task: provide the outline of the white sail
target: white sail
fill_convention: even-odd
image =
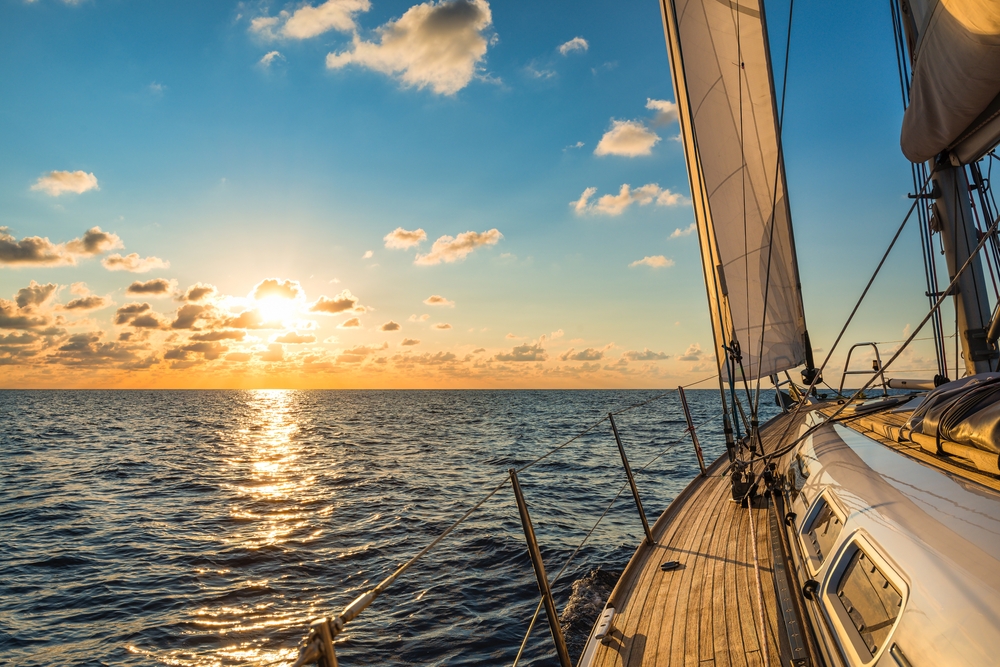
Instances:
[[[726,359],[736,340],[743,359],[731,379],[762,377],[803,364],[807,359],[806,330],[783,166],[779,159],[776,105],[762,4],[757,0],[662,0],[661,4],[697,224],[720,371],[730,380]]]
[[[924,162],[949,149],[956,163],[966,164],[976,160],[995,146],[1000,138],[1000,3],[995,0],[907,0],[900,3],[913,63],[913,73],[909,105],[904,116],[900,142],[904,155],[913,162]]]

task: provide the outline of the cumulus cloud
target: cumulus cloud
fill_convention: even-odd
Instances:
[[[501,353],[494,356],[493,360],[504,362],[520,362],[543,361],[547,360],[547,354],[540,344],[522,344],[524,345],[515,346],[510,353]]]
[[[429,314],[423,314],[419,316],[413,313],[408,319],[408,321],[413,322],[422,322],[426,321],[431,318]]]
[[[455,302],[444,297],[440,295],[432,295],[422,302],[427,305],[436,306],[441,306],[454,307]]]
[[[309,334],[300,334],[294,331],[291,331],[274,339],[274,342],[278,343],[295,344],[304,344],[316,342],[316,336]]]
[[[209,284],[197,283],[187,289],[187,290],[181,297],[182,300],[192,302],[200,301],[215,294],[217,290],[215,286]]]
[[[435,329],[442,330],[449,330],[453,328],[451,324],[447,323],[437,323],[433,325],[434,330]]]
[[[418,4],[408,9],[398,20],[392,21],[377,29],[378,41],[365,41],[355,32],[351,50],[327,54],[326,65],[329,69],[337,69],[353,64],[394,77],[404,85],[422,89],[429,86],[436,94],[453,95],[469,84],[486,53],[489,42],[483,33],[492,23],[491,10],[486,0],[452,0]]]
[[[599,156],[612,155],[631,157],[650,155],[653,146],[661,140],[659,136],[638,121],[624,120],[612,120],[612,126],[602,137],[595,149],[594,154]]]
[[[353,15],[370,10],[370,0],[328,0],[316,6],[306,4],[293,12],[283,11],[274,17],[257,17],[251,20],[250,31],[266,39],[308,39],[332,30],[343,32],[353,32],[357,29]]]
[[[260,311],[255,309],[242,312],[237,316],[224,321],[224,326],[240,329],[279,329],[284,328],[280,322],[266,321]],[[178,311],[178,315],[188,307],[186,306]],[[199,305],[195,307],[201,308]]]
[[[642,265],[648,266],[654,268],[663,268],[672,266],[675,264],[674,260],[667,258],[662,255],[658,255],[654,256],[647,256],[640,260],[637,260],[629,264],[629,268],[633,268]]]
[[[397,323],[391,320],[381,325],[380,330],[384,332],[395,331],[399,331],[402,327]]]
[[[267,68],[276,60],[285,60],[284,56],[278,51],[274,50],[267,53],[260,59],[259,63],[262,67]]]
[[[189,354],[200,354],[206,360],[213,360],[217,359],[228,351],[227,347],[217,342],[196,342],[171,349],[163,357],[168,360],[182,361],[187,359]]]
[[[258,357],[263,361],[268,362],[279,362],[284,360],[284,355],[283,346],[279,343],[271,343],[266,351],[258,353]]]
[[[191,341],[214,341],[227,340],[242,341],[246,335],[245,331],[231,330],[221,330],[217,331],[210,331],[191,335]]]
[[[581,37],[574,37],[574,38],[560,45],[558,48],[559,53],[565,56],[573,52],[586,52],[589,47],[587,40]]]
[[[91,256],[104,253],[113,249],[124,248],[120,238],[115,234],[102,231],[100,228],[95,226],[87,231],[80,239],[76,239],[69,241],[66,245],[66,250],[73,255],[87,256]]]
[[[344,312],[355,312],[362,313],[366,311],[365,307],[359,305],[359,301],[358,297],[354,296],[349,290],[345,289],[333,298],[329,298],[321,295],[316,302],[311,305],[309,309],[312,312],[327,314],[336,314]]]
[[[406,338],[399,344],[402,346],[412,346],[419,345],[421,341],[417,339]]]
[[[699,344],[697,343],[692,343],[687,349],[683,355],[677,358],[681,361],[700,361],[703,353]]]
[[[291,280],[271,279],[266,279],[257,284],[253,291],[253,298],[259,300],[276,297],[292,300],[304,294],[300,284],[296,281]]]
[[[615,216],[620,215],[634,203],[644,206],[653,203],[658,206],[674,206],[683,202],[683,197],[666,189],[660,188],[659,184],[652,183],[633,189],[627,184],[622,185],[617,195],[606,194],[598,198],[596,202],[592,200],[598,189],[594,187],[586,188],[579,199],[570,203],[577,215],[596,214]]]
[[[495,228],[481,233],[470,231],[460,234],[456,237],[446,235],[439,238],[435,241],[429,253],[416,256],[415,263],[421,265],[435,265],[443,262],[450,263],[463,259],[477,248],[486,245],[493,245],[499,242],[504,236]]]
[[[675,102],[664,100],[658,100],[647,98],[646,108],[655,111],[655,115],[651,122],[653,126],[660,126],[669,124],[678,121],[678,109]]]
[[[362,259],[368,259],[372,258],[374,254],[372,250],[368,250],[363,254]]]
[[[208,315],[208,307],[202,305],[192,304],[187,304],[178,309],[174,320],[170,325],[172,329],[190,329],[195,328],[198,320]]]
[[[578,352],[571,348],[558,357],[562,361],[597,361],[604,358],[604,352],[593,348],[588,348]]]
[[[0,329],[10,329],[21,330],[30,329],[47,325],[50,321],[44,316],[34,314],[31,309],[20,309],[15,302],[2,299],[0,299]]]
[[[132,350],[119,343],[108,343],[102,342],[103,332],[93,332],[73,334],[63,343],[51,357],[52,361],[68,365],[86,366],[101,365],[116,362],[126,363],[136,361],[136,356]]]
[[[166,279],[158,278],[143,282],[139,281],[135,281],[126,289],[126,293],[132,295],[165,296],[171,292],[175,283]]]
[[[32,280],[27,287],[19,289],[15,297],[15,301],[19,309],[30,310],[42,305],[52,297],[58,289],[58,285],[51,283],[42,285]]]
[[[384,238],[385,247],[391,249],[406,249],[418,245],[428,237],[422,228],[410,231],[398,226],[396,229],[386,235]]]
[[[670,234],[670,238],[677,238],[691,235],[697,231],[697,226],[695,222],[692,222],[689,226],[683,229],[677,228]]]
[[[131,253],[123,257],[121,254],[115,253],[103,259],[102,264],[107,270],[114,271],[126,271],[136,273],[144,273],[154,269],[164,269],[169,267],[169,262],[153,256],[142,258],[136,253]]]
[[[626,351],[623,356],[632,361],[655,361],[668,359],[670,356],[662,352],[656,352],[652,351],[645,347],[642,352],[633,350]]]
[[[71,311],[75,310],[82,311],[98,310],[106,307],[112,304],[111,300],[105,297],[96,295],[89,295],[73,299],[62,306],[63,310]]]
[[[38,178],[36,182],[30,187],[32,191],[41,191],[51,196],[56,197],[68,193],[80,194],[93,189],[99,189],[98,180],[94,174],[79,170],[74,172],[64,171],[52,171],[45,175]]]
[[[351,328],[358,328],[362,326],[359,318],[351,318],[337,326],[342,329]]]
[[[56,244],[43,237],[27,237],[18,241],[9,231],[8,227],[0,227],[0,265],[32,265],[43,266],[72,265],[76,263],[76,258],[97,255],[112,249],[122,247],[120,238],[114,234],[104,232],[98,227],[91,228],[81,238],[72,240],[64,244]]]
[[[117,309],[115,317],[115,324],[121,325],[126,324],[136,317],[151,310],[150,303],[132,303]]]

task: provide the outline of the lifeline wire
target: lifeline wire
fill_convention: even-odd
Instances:
[[[628,485],[628,481],[626,481],[600,516],[574,551],[565,562],[552,581],[552,586],[556,583],[569,565],[582,548],[622,494]],[[533,630],[541,610],[544,601],[540,600],[532,618],[518,652],[511,666],[516,667],[526,647],[529,638]],[[670,443],[655,456],[642,466],[636,469],[636,472],[642,472],[658,459],[678,445],[686,438],[690,430],[685,427],[685,434]],[[716,417],[714,415],[693,426],[692,430],[696,430]],[[706,379],[713,379],[713,376]]]

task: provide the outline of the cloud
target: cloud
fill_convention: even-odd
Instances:
[[[76,239],[69,241],[66,245],[66,250],[73,255],[87,256],[91,256],[104,253],[113,249],[124,248],[120,238],[116,234],[104,232],[100,228],[95,226],[87,231],[80,239]]]
[[[511,332],[510,332],[506,334],[505,338],[509,340],[520,340],[526,338],[523,336],[519,336]]]
[[[645,265],[654,268],[663,268],[672,266],[675,264],[674,260],[660,255],[654,256],[647,256],[640,260],[637,260],[629,264],[630,269],[641,265]]]
[[[260,300],[275,297],[292,300],[304,294],[300,284],[296,281],[291,280],[271,279],[265,279],[256,285],[253,292],[253,299]]]
[[[562,329],[559,329],[551,333],[549,337],[552,339],[557,339],[562,337],[566,334],[565,333]]]
[[[388,344],[386,343],[379,347],[367,346],[360,346],[345,350],[341,354],[337,356],[337,363],[359,363],[372,354],[388,348]]]
[[[84,366],[104,364],[110,362],[130,362],[136,359],[134,352],[127,347],[118,343],[107,343],[101,342],[104,332],[94,332],[73,334],[64,342],[50,358],[58,363]]]
[[[421,341],[416,339],[406,338],[399,344],[402,346],[412,346],[419,345]]]
[[[683,229],[677,228],[670,234],[670,238],[677,238],[691,235],[697,231],[697,226],[695,222],[692,222],[689,226]]]
[[[187,290],[181,297],[182,300],[192,302],[196,302],[215,294],[217,290],[215,286],[203,283],[196,283],[187,289]]]
[[[678,357],[678,360],[683,361],[700,361],[702,357],[703,353],[699,344],[697,342],[690,345],[682,356]]]
[[[440,330],[449,330],[453,328],[451,324],[447,323],[435,323],[432,328]]]
[[[597,361],[604,358],[604,354],[603,351],[592,348],[588,348],[579,352],[575,352],[574,348],[570,348],[570,349],[558,357],[562,361]]]
[[[664,360],[669,358],[669,355],[662,352],[656,352],[652,351],[645,347],[642,352],[633,350],[627,351],[622,355],[626,358],[632,361],[651,361]]]
[[[15,302],[2,299],[0,299],[0,329],[12,329],[21,330],[39,327],[47,325],[50,321],[44,316],[34,314],[32,308],[27,308],[23,309],[19,308]]]
[[[568,150],[582,148],[585,144],[581,141],[577,141],[576,143],[565,147],[563,149],[564,152]]]
[[[172,329],[194,329],[198,319],[205,317],[208,313],[209,308],[207,306],[192,304],[187,304],[178,309],[174,320],[170,325]],[[234,326],[230,322],[226,326]]]
[[[293,331],[285,334],[274,339],[274,342],[278,343],[297,344],[306,344],[315,342],[316,338],[314,335],[309,334],[301,335]]]
[[[117,309],[114,320],[115,324],[123,325],[128,323],[133,319],[141,314],[150,311],[151,307],[149,303],[132,303]]]
[[[685,199],[680,195],[672,192],[668,189],[660,188],[659,184],[652,183],[633,189],[627,184],[622,185],[617,195],[606,194],[598,198],[596,202],[591,201],[598,189],[594,187],[586,188],[579,199],[570,203],[577,215],[598,214],[613,216],[621,215],[627,208],[636,203],[642,206],[654,203],[658,206],[673,206],[682,203]]]
[[[102,309],[112,304],[111,300],[102,296],[90,295],[71,300],[62,307],[63,310],[75,310],[86,311]]]
[[[19,309],[29,310],[42,305],[52,297],[58,289],[58,285],[51,283],[43,285],[32,280],[27,287],[19,289],[15,297],[15,301]]]
[[[343,329],[350,328],[358,328],[362,326],[360,320],[357,318],[351,318],[337,326],[339,328]]]
[[[392,21],[377,29],[379,42],[364,41],[355,33],[351,50],[339,53],[328,53],[325,65],[330,69],[337,69],[354,64],[394,77],[404,85],[421,89],[429,86],[436,94],[453,95],[469,84],[486,53],[489,41],[482,33],[492,24],[491,10],[486,0],[454,0],[438,2],[426,2],[409,8],[398,20]]]
[[[144,273],[154,269],[169,268],[169,262],[153,256],[142,258],[136,253],[131,253],[125,256],[115,253],[103,259],[102,264],[107,270],[114,271],[126,271],[136,273]]]
[[[547,354],[540,344],[524,344],[519,346],[515,346],[510,353],[499,353],[492,358],[497,361],[508,362],[518,362],[545,361],[547,358]]]
[[[385,324],[381,325],[380,330],[384,332],[394,331],[398,331],[402,328],[397,322],[391,321],[385,323]]]
[[[413,322],[422,322],[426,321],[431,318],[429,314],[423,314],[419,316],[412,314],[408,319],[408,321]]]
[[[349,290],[345,289],[339,294],[332,298],[324,296],[320,296],[318,300],[310,306],[309,311],[326,314],[336,314],[344,312],[355,312],[362,313],[366,311],[365,307],[359,305],[359,298],[351,294]]]
[[[249,361],[252,357],[252,353],[233,352],[226,355],[225,358],[227,361],[240,362],[244,362]]]
[[[279,362],[284,360],[283,346],[279,343],[271,343],[266,351],[258,353],[258,357],[263,361],[268,362]]]
[[[276,17],[259,17],[251,20],[251,31],[271,39],[282,37],[292,39],[308,39],[332,30],[348,33],[356,31],[354,14],[368,11],[370,7],[370,0],[328,0],[316,6],[306,4],[293,12],[283,11]]]
[[[8,227],[0,227],[0,264],[49,266],[64,265],[75,265],[77,256],[90,256],[102,253],[114,248],[122,247],[120,238],[114,234],[104,232],[98,227],[91,228],[81,238],[72,240],[64,244],[54,244],[48,238],[38,237],[26,237],[19,241],[9,233]]]
[[[186,360],[188,353],[201,354],[205,360],[214,360],[218,358],[228,351],[227,347],[217,342],[195,342],[171,350],[164,355],[164,359],[177,360]]]
[[[456,237],[446,235],[439,238],[434,242],[430,252],[424,255],[416,255],[415,263],[421,265],[435,265],[443,262],[450,263],[464,258],[480,246],[493,245],[499,242],[504,236],[495,228],[481,233],[470,231],[460,234]]]
[[[436,306],[441,306],[454,307],[455,302],[448,299],[440,295],[432,295],[422,302],[427,305]]]
[[[284,56],[279,52],[275,50],[267,53],[260,59],[259,63],[262,67],[267,68],[273,63],[276,59],[285,60]]]
[[[602,137],[593,153],[598,156],[611,155],[634,157],[651,154],[652,147],[662,139],[638,121],[621,121],[613,119],[611,128]]]
[[[372,250],[368,250],[363,254],[362,259],[369,259],[373,257],[373,252]]]
[[[678,121],[678,110],[677,106],[674,102],[665,100],[658,100],[647,98],[646,108],[656,112],[651,124],[655,126],[660,126],[672,123]]]
[[[389,233],[383,238],[386,248],[393,249],[406,249],[418,245],[428,237],[422,228],[410,231],[398,226],[396,229]]]
[[[565,56],[573,52],[586,52],[589,48],[588,41],[581,37],[574,37],[574,38],[560,45],[558,48],[559,53]]]
[[[158,278],[143,282],[135,281],[126,289],[126,293],[132,295],[140,295],[163,296],[168,295],[175,285],[174,281]]]
[[[79,170],[74,172],[62,171],[52,171],[38,179],[30,188],[34,191],[41,191],[51,196],[56,197],[66,193],[80,194],[92,189],[99,189],[98,180],[93,173],[89,173]]]
[[[245,331],[227,330],[213,331],[195,334],[191,336],[191,341],[212,341],[229,340],[242,341],[246,335]]]

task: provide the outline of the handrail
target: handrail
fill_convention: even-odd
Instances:
[[[843,387],[846,379],[846,375],[850,374],[869,375],[881,377],[883,396],[888,396],[888,388],[886,382],[882,363],[877,343],[873,342],[861,342],[853,345],[849,350],[845,363],[845,367],[838,390],[838,394],[843,394]],[[852,354],[855,348],[869,346],[874,347],[876,359],[875,358],[873,370],[858,370],[852,371],[848,370]]]

